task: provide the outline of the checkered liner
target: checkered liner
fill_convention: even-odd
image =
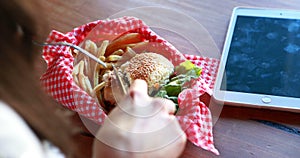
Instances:
[[[117,35],[126,32],[136,32],[141,34],[146,39],[150,41],[153,46],[154,50],[159,50],[159,53],[170,59],[173,64],[176,65],[188,59],[202,68],[202,72],[201,76],[197,81],[192,83],[193,89],[187,89],[180,93],[179,98],[179,102],[180,112],[176,116],[182,128],[185,132],[189,141],[202,148],[219,155],[218,150],[214,147],[212,129],[212,118],[209,108],[198,98],[205,93],[211,94],[215,78],[215,74],[219,61],[215,59],[184,54],[181,54],[175,47],[152,31],[144,22],[134,17],[123,17],[118,19],[106,20],[100,20],[89,23],[74,29],[71,31],[64,34],[54,30],[50,34],[46,42],[67,42],[79,45],[94,28],[99,29],[95,31],[100,41],[101,39],[101,35],[110,34]],[[73,82],[72,74],[74,58],[70,52],[70,48],[66,46],[45,46],[43,50],[43,57],[47,64],[47,69],[41,78],[42,85],[47,93],[64,106],[101,125],[107,116],[101,109],[96,100],[90,96]]]

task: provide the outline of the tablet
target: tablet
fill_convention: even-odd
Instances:
[[[237,7],[233,11],[222,53],[213,94],[213,98],[218,101],[223,102],[226,104],[275,109],[300,112],[300,11],[272,9],[250,8]]]

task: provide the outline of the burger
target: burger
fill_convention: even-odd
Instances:
[[[201,68],[197,67],[188,60],[175,67],[168,59],[161,55],[157,53],[151,52],[146,52],[137,54],[127,61],[118,66],[117,72],[126,88],[130,87],[132,82],[137,79],[141,79],[146,81],[148,85],[148,94],[153,97],[160,97],[169,99],[173,101],[178,108],[178,103],[177,99],[180,92],[188,87],[188,82],[199,77],[201,72]],[[103,78],[107,84],[106,85],[103,91],[103,99],[105,107],[108,111],[112,109],[116,104],[116,102],[111,83],[112,79],[116,78],[113,71],[109,73],[105,74]]]
[[[147,52],[139,54],[138,54],[132,58],[132,59],[120,66],[120,72],[123,72],[123,78],[125,82],[125,84],[130,85],[133,81],[137,79],[141,79],[146,81],[148,85],[148,93],[151,94],[160,88],[162,84],[163,85],[166,84],[169,79],[169,78],[174,71],[174,65],[167,59],[163,56],[159,54],[151,52]]]

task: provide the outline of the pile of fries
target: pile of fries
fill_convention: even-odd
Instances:
[[[144,39],[143,39],[139,33],[125,33],[112,40],[103,40],[99,46],[94,42],[90,40],[86,40],[83,47],[84,49],[94,55],[101,60],[106,63],[106,67],[97,63],[93,65],[89,65],[89,60],[81,60],[77,62],[73,69],[72,73],[74,82],[81,88],[90,95],[97,98],[99,103],[102,107],[103,110],[108,111],[107,107],[103,101],[103,95],[108,94],[113,94],[111,93],[103,93],[103,89],[110,87],[110,81],[107,80],[105,76],[110,73],[113,73],[113,65],[118,66],[124,63],[132,58],[136,53],[133,48],[138,48],[146,45],[150,42]],[[71,53],[76,57],[79,51],[75,50]],[[87,75],[90,74],[88,69],[93,70],[93,76]],[[106,89],[106,91],[111,91],[111,89]],[[113,97],[115,96],[108,96],[105,98]],[[93,80],[93,84],[89,81]]]

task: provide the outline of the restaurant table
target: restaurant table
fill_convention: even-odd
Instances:
[[[219,156],[204,150],[196,146],[191,143],[187,143],[186,147],[181,157],[186,158],[211,157],[227,157],[231,158],[238,157],[244,158],[248,157],[287,158],[300,157],[300,117],[299,113],[257,108],[241,107],[229,105],[224,105],[220,114],[215,120],[213,129],[214,139],[214,143],[220,154]],[[206,40],[214,41],[216,49],[221,50],[225,39],[227,28],[233,8],[239,6],[264,7],[272,8],[295,9],[300,9],[300,5],[299,0],[231,0],[141,0],[71,0],[43,0],[43,6],[49,25],[49,31],[53,29],[62,32],[67,32],[83,24],[100,19],[105,19],[122,11],[139,7],[162,7],[171,9],[186,15],[194,19],[202,25],[207,31],[211,38]],[[152,15],[158,17],[157,13]],[[167,23],[169,19],[164,19]]]

